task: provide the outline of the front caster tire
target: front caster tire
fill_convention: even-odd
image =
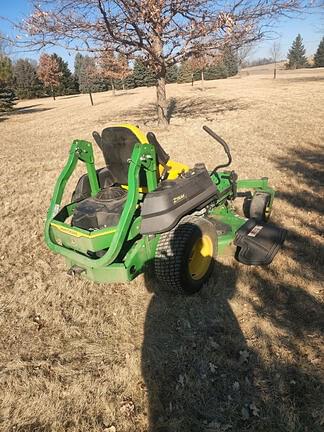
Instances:
[[[187,294],[193,294],[199,291],[208,279],[213,269],[214,263],[217,253],[217,235],[214,227],[212,223],[203,217],[192,216],[186,218],[182,221],[172,230],[161,235],[157,248],[154,263],[155,276],[162,285],[169,291]]]
[[[258,222],[268,222],[270,215],[270,206],[271,196],[269,193],[261,192],[256,192],[252,198],[245,198],[243,205],[243,210],[245,217],[254,219]]]

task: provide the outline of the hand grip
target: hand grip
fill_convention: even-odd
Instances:
[[[231,153],[230,155],[230,150],[227,144],[224,140],[208,127],[204,125],[202,129],[206,132],[213,138],[221,144],[228,158],[228,162],[226,164],[222,164],[217,166],[213,169],[212,174],[214,174],[216,173],[218,169],[227,167],[231,164],[232,160]]]
[[[231,157],[229,148],[226,142],[218,135],[208,127],[204,125],[203,128],[207,133],[222,145],[226,153],[229,157]]]

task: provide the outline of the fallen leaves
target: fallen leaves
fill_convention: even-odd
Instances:
[[[259,417],[260,413],[260,409],[258,408],[254,402],[247,404],[241,409],[241,413],[242,417],[244,420],[248,420],[251,416],[258,417]]]
[[[239,382],[235,381],[232,386],[232,387],[234,391],[238,391],[240,390],[240,386]]]
[[[104,429],[104,432],[116,432],[116,427],[112,425],[112,426],[109,427]]]
[[[120,410],[120,412],[126,416],[126,417],[130,417],[134,415],[135,411],[135,405],[132,400],[125,400],[127,401],[123,401]]]
[[[239,361],[241,364],[246,363],[248,362],[250,354],[249,353],[245,348],[244,350],[240,350],[239,352],[240,356]]]

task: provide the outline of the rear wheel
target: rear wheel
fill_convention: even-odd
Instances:
[[[161,235],[158,245],[154,262],[155,272],[156,278],[170,291],[191,294],[198,292],[209,277],[213,269],[214,261],[217,254],[217,236],[213,224],[203,217],[191,216],[182,221],[172,230]]]
[[[248,218],[254,218],[258,222],[267,222],[270,216],[270,206],[271,196],[269,193],[261,192],[256,192],[252,198],[245,198],[243,205],[244,215]]]

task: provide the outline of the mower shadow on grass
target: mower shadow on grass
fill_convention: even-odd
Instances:
[[[210,281],[199,294],[188,296],[163,293],[159,284],[150,277],[151,272],[147,272],[145,278],[147,289],[154,293],[147,311],[142,352],[142,373],[148,390],[149,408],[149,431],[160,432],[200,431],[217,430],[216,425],[238,427],[233,430],[244,430],[244,422],[240,410],[251,400],[253,393],[253,375],[245,356],[253,355],[247,349],[245,340],[237,320],[228,302],[234,293],[237,275],[236,269],[220,263],[215,263],[215,270]],[[231,408],[234,403],[236,409]]]

